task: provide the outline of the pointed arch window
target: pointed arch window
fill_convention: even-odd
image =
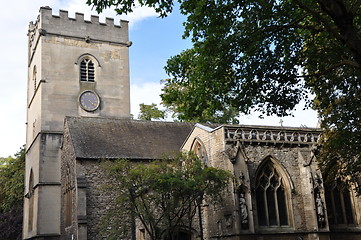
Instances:
[[[287,192],[286,188],[285,180],[279,172],[271,161],[269,161],[262,166],[258,173],[256,181],[256,194],[257,210],[258,220],[259,226],[264,227],[274,227],[289,226],[289,213],[287,201]]]
[[[95,80],[95,71],[94,62],[88,57],[86,57],[82,59],[80,63],[80,80],[86,82],[94,82]]]
[[[346,188],[343,188],[340,183],[340,179],[331,185],[327,186],[326,185],[325,194],[329,224],[332,226],[346,226],[355,224],[353,208],[350,191]]]
[[[192,149],[193,153],[197,156],[199,160],[201,160],[203,164],[206,164],[207,160],[207,156],[206,151],[204,145],[199,139],[195,139],[195,141],[193,143]]]

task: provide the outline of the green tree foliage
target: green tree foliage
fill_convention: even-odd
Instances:
[[[225,103],[225,99],[226,95],[220,93],[229,87],[227,82],[215,81],[207,81],[213,76],[206,76],[212,71],[207,68],[213,68],[215,64],[202,64],[203,58],[193,49],[189,49],[176,56],[169,59],[165,68],[166,72],[173,77],[164,81],[165,86],[162,90],[161,97],[164,105],[168,107],[174,114],[177,119],[181,121],[207,122],[218,123],[238,123],[237,116],[239,115],[237,109]],[[223,71],[228,82],[233,76],[233,70],[229,67]],[[213,97],[207,93],[217,90],[220,94]]]
[[[15,154],[15,157],[0,158],[0,239],[8,240],[21,239],[22,228],[23,204],[24,184],[25,162],[25,147],[22,147],[19,152]]]
[[[312,105],[318,112],[325,130],[320,158],[325,169],[332,180],[336,175],[357,176],[361,165],[360,147],[361,131],[361,38],[360,34],[361,22],[360,1],[354,0],[244,0],[240,1],[220,0],[178,0],[181,13],[187,16],[184,37],[191,37],[194,44],[193,49],[185,51],[170,59],[166,68],[171,78],[166,82],[162,98],[164,103],[182,114],[183,119],[196,119],[200,116],[208,117],[212,113],[226,113],[230,108],[247,114],[251,109],[259,111],[264,115],[275,114],[279,116],[287,116],[302,99],[307,101],[306,107]],[[154,7],[162,18],[172,11],[174,1],[144,0],[88,0],[88,4],[95,6],[98,11],[110,6],[115,6],[120,14],[130,12],[136,1],[141,5]],[[187,99],[195,115],[191,115],[184,106]],[[315,99],[308,99],[311,92]]]
[[[1,212],[8,211],[15,206],[23,206],[24,183],[25,163],[25,147],[22,147],[19,152],[15,154],[15,157],[0,158],[0,206]]]
[[[194,217],[204,197],[210,202],[219,202],[221,193],[225,189],[230,179],[231,174],[227,171],[205,166],[193,155],[187,156],[183,155],[174,160],[165,160],[146,163],[134,163],[124,160],[120,160],[116,162],[108,161],[104,164],[108,174],[114,181],[107,186],[114,197],[115,201],[106,218],[106,226],[108,230],[111,229],[110,234],[110,239],[117,239],[121,236],[130,236],[127,230],[131,228],[132,222],[136,219],[140,221],[149,235],[154,240],[162,239],[165,237],[168,239],[175,239],[178,229],[191,229]],[[126,221],[124,216],[131,216]],[[111,226],[109,229],[109,222]]]
[[[148,104],[141,103],[140,105],[139,103],[140,111],[138,118],[142,120],[156,120],[165,119],[166,115],[166,113],[164,110],[160,110],[158,109],[156,104],[154,103],[150,104],[152,105],[146,105]]]

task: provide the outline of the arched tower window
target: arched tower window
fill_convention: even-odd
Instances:
[[[86,57],[82,59],[80,63],[80,81],[90,82],[94,82],[95,80],[95,73],[94,62],[88,57]]]
[[[28,231],[32,231],[33,229],[34,206],[34,181],[33,172],[31,169],[30,173],[29,182],[29,190],[28,194],[29,202],[28,223]]]
[[[341,187],[340,180],[334,182],[334,184],[327,186],[326,185],[325,194],[327,209],[329,224],[334,226],[336,225],[340,226],[345,225],[343,226],[351,225],[355,224],[353,209],[353,207],[351,199],[351,195],[350,191],[346,188]]]
[[[267,160],[260,168],[257,175],[256,182],[256,194],[257,210],[258,220],[259,226],[264,227],[274,227],[289,226],[289,210],[287,196],[289,191],[287,191],[286,186],[286,180],[271,160]]]

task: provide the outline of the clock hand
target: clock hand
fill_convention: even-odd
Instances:
[[[95,107],[97,105],[95,104],[91,101],[88,99],[88,101]]]

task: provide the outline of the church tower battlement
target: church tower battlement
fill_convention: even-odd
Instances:
[[[36,48],[38,37],[45,34],[60,36],[83,40],[91,40],[95,42],[108,42],[114,44],[118,44],[128,46],[132,45],[128,38],[128,21],[124,20],[120,20],[119,24],[115,24],[113,18],[106,18],[105,23],[99,22],[99,16],[92,15],[90,21],[84,19],[84,13],[75,13],[75,18],[68,17],[68,11],[62,10],[59,11],[59,15],[53,15],[51,7],[40,7],[40,13],[35,22],[30,22],[29,27],[29,40],[33,50]]]
[[[60,10],[59,16],[53,15],[51,7],[41,7],[39,14],[35,22],[30,22],[28,33],[28,56],[26,158],[23,239],[59,239],[61,226],[61,149],[65,116],[74,116],[124,118],[130,118],[129,48],[131,44],[128,38],[128,22],[122,20],[119,25],[114,24],[114,20],[107,17],[105,23],[101,23],[98,16],[92,16],[90,21],[84,20],[84,14],[76,13],[74,18],[69,18],[67,11]]]

